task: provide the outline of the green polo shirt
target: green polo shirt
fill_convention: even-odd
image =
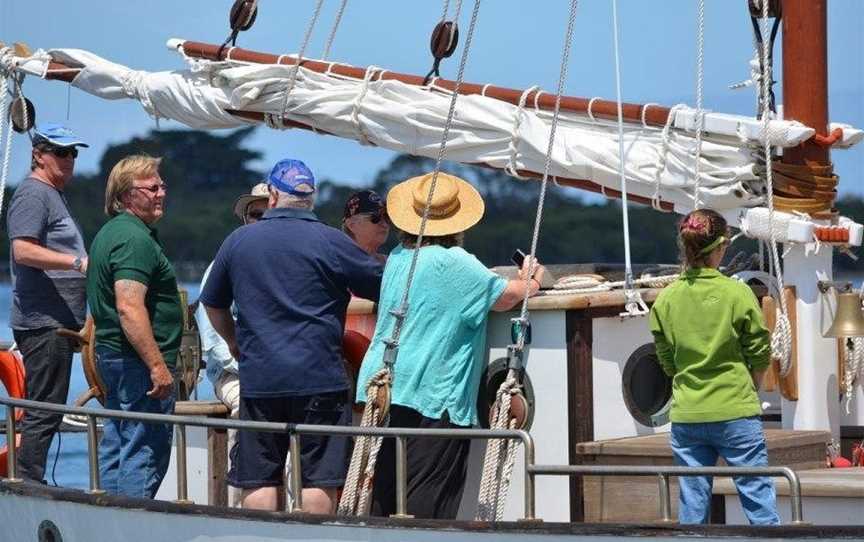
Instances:
[[[761,405],[749,371],[766,369],[770,361],[770,335],[764,323],[762,312],[750,287],[711,268],[689,269],[677,280],[662,290],[651,309],[650,326],[655,342],[658,360],[665,373],[673,378],[673,394],[670,418],[672,422],[690,423],[723,421],[761,414]]]
[[[137,354],[121,329],[117,311],[114,285],[117,280],[133,280],[147,286],[145,302],[155,339],[167,365],[171,368],[175,366],[182,333],[183,316],[174,270],[164,253],[155,230],[134,215],[124,212],[108,221],[97,234],[90,248],[87,277],[87,300],[96,326],[96,345],[106,347],[121,353]]]

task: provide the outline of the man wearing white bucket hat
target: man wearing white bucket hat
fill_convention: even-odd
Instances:
[[[530,258],[526,258],[518,279],[509,281],[491,272],[476,258],[461,247],[465,232],[481,220],[485,208],[481,195],[465,180],[439,172],[408,297],[409,310],[403,325],[393,377],[390,422],[391,427],[466,428],[478,423],[476,404],[480,378],[485,360],[485,333],[489,310],[508,311],[528,295],[536,294],[545,269],[535,264],[536,274],[526,281]],[[389,255],[384,272],[375,333],[358,377],[356,400],[363,403],[369,379],[382,368],[384,345],[395,324],[392,312],[400,308],[419,234],[422,218],[431,187],[432,173],[404,181],[389,191],[386,205],[391,224],[400,230],[401,243]],[[466,439],[412,439],[408,438],[408,513],[420,518],[455,518],[463,491],[469,443]],[[379,455],[374,481],[372,513],[386,517],[395,512],[395,445],[393,439],[385,439]]]

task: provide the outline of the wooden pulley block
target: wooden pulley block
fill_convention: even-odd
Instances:
[[[235,0],[230,11],[229,20],[229,24],[233,32],[245,31],[252,27],[256,19],[258,10],[257,5],[257,0]]]
[[[432,54],[435,59],[440,60],[444,58],[449,58],[455,51],[457,47],[459,34],[458,25],[453,21],[442,21],[437,24],[432,33],[430,43],[430,49]]]
[[[529,405],[528,401],[521,391],[511,395],[508,421],[515,420],[515,425],[513,428],[517,430],[527,430],[529,423]],[[490,413],[489,425],[492,426],[493,421],[491,417],[493,413],[499,408],[499,401],[496,400]]]
[[[768,10],[768,14],[769,18],[780,18],[782,15],[782,0],[748,0],[749,9],[751,17],[758,19],[762,17],[762,1],[769,1]]]
[[[13,130],[18,133],[25,133],[34,127],[36,114],[34,105],[30,100],[23,96],[19,96],[13,100],[10,108],[9,115]]]
[[[379,422],[385,419],[389,413],[391,397],[391,390],[389,385],[379,386],[375,400],[375,405],[380,411]]]

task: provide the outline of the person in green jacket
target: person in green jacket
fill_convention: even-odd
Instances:
[[[757,392],[758,384],[771,359],[770,335],[755,297],[748,285],[720,273],[718,267],[726,252],[730,237],[725,219],[713,210],[702,209],[691,212],[680,222],[678,238],[685,270],[681,277],[662,291],[651,309],[650,322],[658,360],[664,372],[673,378],[670,441],[676,464],[686,466],[714,466],[720,456],[731,466],[768,466],[766,442],[760,418],[761,407]],[[735,481],[742,507],[751,524],[778,524],[775,487],[770,477],[736,477]],[[679,522],[683,524],[708,523],[710,512],[712,478],[705,476],[680,477]]]

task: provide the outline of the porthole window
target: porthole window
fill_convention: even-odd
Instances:
[[[492,362],[485,368],[481,378],[477,402],[479,423],[482,428],[489,428],[490,424],[489,418],[491,409],[495,401],[495,395],[508,374],[508,358],[499,358]],[[533,387],[529,375],[525,373],[522,380],[525,412],[525,425],[524,430],[530,430],[534,418],[535,397]]]
[[[669,422],[669,409],[671,405],[672,389],[672,379],[663,372],[657,360],[655,348],[653,342],[639,347],[630,355],[625,364],[622,376],[623,397],[628,410],[635,420],[641,424],[650,427],[662,426]]]

